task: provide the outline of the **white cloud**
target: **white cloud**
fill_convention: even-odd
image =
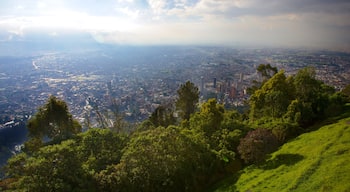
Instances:
[[[273,0],[269,1],[257,0],[200,0],[196,1],[188,0],[149,0],[145,1],[127,0],[107,0],[98,4],[93,1],[78,0],[73,2],[56,0],[48,1],[40,1],[36,4],[32,5],[26,1],[19,0],[17,5],[11,4],[11,8],[0,7],[0,30],[10,31],[14,35],[23,35],[28,30],[41,30],[46,29],[52,32],[62,30],[78,30],[91,32],[99,42],[112,42],[136,44],[230,44],[238,42],[253,44],[308,46],[306,45],[332,46],[338,43],[349,44],[350,13],[345,11],[349,3],[339,0],[339,5],[331,2],[312,0],[305,2],[301,0]]]
[[[140,14],[140,10],[137,9],[137,10],[130,9],[129,7],[125,7],[121,8],[116,8],[116,11],[125,15],[130,19],[134,19],[133,20],[138,18]]]
[[[153,14],[153,18],[154,20],[158,20],[162,17],[160,16],[166,12],[165,8],[166,4],[166,0],[148,0],[148,3],[150,7]]]

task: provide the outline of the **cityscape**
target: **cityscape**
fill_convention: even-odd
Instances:
[[[349,178],[350,162],[350,1],[330,1],[194,0],[111,0],[107,1],[65,0],[1,0],[0,8],[0,191],[350,191]]]
[[[253,80],[260,80],[255,68],[260,64],[269,64],[285,71],[287,75],[294,74],[298,69],[309,66],[316,68],[317,78],[339,90],[350,83],[350,54],[323,50],[285,49],[241,49],[226,47],[182,47],[178,46],[170,47],[119,47],[77,52],[48,52],[36,55],[3,57],[0,58],[1,71],[0,76],[0,129],[13,126],[26,122],[47,99],[51,94],[66,101],[73,116],[86,128],[87,117],[92,122],[92,126],[97,127],[96,106],[101,113],[109,113],[112,103],[117,103],[119,111],[128,122],[136,123],[145,120],[159,106],[175,101],[177,96],[177,90],[181,84],[189,80],[199,88],[201,101],[214,97],[227,108],[237,108],[242,107],[249,96],[246,90]]]

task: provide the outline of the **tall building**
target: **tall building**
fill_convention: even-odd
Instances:
[[[204,91],[204,78],[205,77],[201,76],[201,82],[200,87],[200,91],[203,95]]]
[[[242,74],[244,73],[240,73],[240,77],[239,81],[242,82],[243,82],[244,75]]]
[[[216,88],[216,78],[214,78],[213,81],[213,88]]]
[[[107,84],[107,95],[110,95],[112,92],[112,81],[108,81]]]

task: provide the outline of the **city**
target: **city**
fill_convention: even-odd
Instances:
[[[134,47],[127,50],[120,49],[110,50],[98,50],[87,52],[73,53],[55,52],[25,57],[0,57],[0,63],[2,70],[0,74],[0,128],[7,127],[26,120],[35,113],[36,109],[44,103],[50,95],[54,95],[66,101],[73,116],[83,124],[87,118],[94,122],[93,126],[98,126],[94,109],[92,103],[99,106],[100,111],[106,113],[114,100],[118,105],[119,110],[128,122],[139,122],[149,117],[152,112],[160,105],[176,100],[178,86],[188,80],[195,82],[201,93],[201,100],[214,97],[228,108],[233,108],[244,105],[244,101],[249,97],[246,92],[252,81],[259,78],[256,72],[256,68],[259,64],[268,63],[289,74],[294,74],[298,69],[308,66],[316,67],[317,78],[323,81],[339,90],[350,83],[350,54],[327,51],[319,51],[288,49],[239,49],[223,47]]]

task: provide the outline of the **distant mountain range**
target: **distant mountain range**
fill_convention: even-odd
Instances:
[[[99,48],[103,44],[98,43],[91,34],[87,33],[76,32],[64,33],[41,33],[37,32],[27,33],[22,35],[18,34],[14,34],[7,32],[0,32],[0,56],[32,56],[42,52],[61,51],[70,51],[68,52],[77,51],[81,51],[95,49]]]

